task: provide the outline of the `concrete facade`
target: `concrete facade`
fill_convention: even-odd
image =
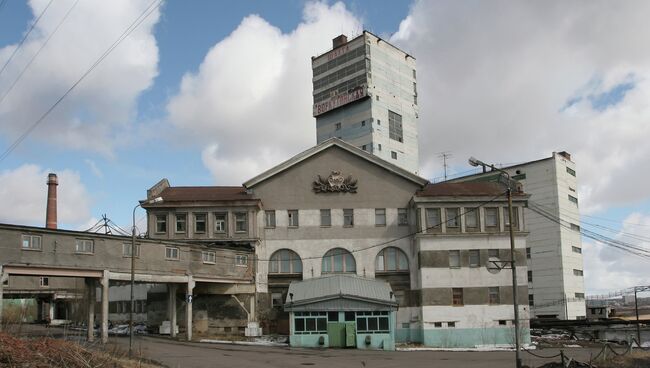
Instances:
[[[504,168],[513,178],[521,183],[525,192],[531,195],[529,208],[524,209],[527,229],[530,233],[527,242],[529,250],[528,267],[531,272],[529,286],[530,302],[533,317],[543,318],[578,319],[586,317],[582,246],[580,230],[579,199],[577,189],[577,169],[569,154],[565,152],[554,152],[551,157]],[[496,180],[500,174],[493,172],[488,172],[451,180],[451,182]],[[552,218],[561,219],[560,224],[532,210],[532,208],[545,212]]]
[[[336,137],[409,171],[417,174],[419,170],[418,133],[419,108],[417,102],[417,92],[415,59],[384,40],[365,30],[361,35],[349,41],[343,42],[341,36],[335,38],[333,50],[312,59],[313,80],[314,114],[317,126],[317,142],[321,143],[331,138]]]

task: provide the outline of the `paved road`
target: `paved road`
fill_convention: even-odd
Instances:
[[[192,343],[176,342],[161,338],[147,337],[137,337],[134,347],[140,355],[157,361],[171,368],[226,367],[232,368],[243,367],[287,368],[292,367],[369,367],[373,368],[396,367],[416,368],[421,367],[451,368],[496,367],[514,367],[514,352],[443,352],[437,351],[393,352],[333,349],[311,349],[257,346],[243,346],[223,344]],[[590,353],[597,354],[597,349],[566,348],[565,352],[568,356],[588,362]],[[550,361],[536,358],[524,352],[522,356],[524,364],[535,367]],[[128,348],[128,338],[113,338],[111,343],[122,348]],[[547,356],[558,354],[558,349],[545,349],[534,353]]]

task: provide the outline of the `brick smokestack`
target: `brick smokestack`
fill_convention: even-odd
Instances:
[[[48,176],[47,186],[48,186],[47,202],[46,213],[46,228],[51,229],[57,229],[57,190],[58,182],[57,175],[51,172]]]

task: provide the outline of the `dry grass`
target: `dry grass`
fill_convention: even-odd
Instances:
[[[159,366],[137,360],[127,359],[124,355],[113,352],[97,351],[86,348],[73,342],[49,338],[27,339],[19,339],[4,333],[0,333],[0,367],[42,368],[51,367],[82,368],[133,368],[137,367],[152,368]]]
[[[613,357],[604,362],[598,362],[597,365],[600,368],[645,368],[650,367],[650,352],[637,350],[625,355]]]

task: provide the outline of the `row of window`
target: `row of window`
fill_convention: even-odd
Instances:
[[[579,254],[582,254],[582,250],[581,248],[576,246],[572,246],[572,252]],[[526,249],[526,257],[527,259],[531,259],[531,249],[532,248],[528,247]]]
[[[502,212],[505,227],[510,227],[509,212],[508,207],[463,208],[464,212],[457,206],[452,208],[425,208],[426,218],[426,226],[427,232],[438,232],[442,231],[442,224],[445,224],[447,232],[459,232],[463,221],[467,232],[479,232],[481,227],[480,224],[481,219],[480,212],[483,211],[486,231],[499,231],[500,225],[499,208]],[[519,230],[518,211],[518,207],[513,207],[513,218],[512,225],[515,230]],[[445,219],[441,218],[444,213]]]
[[[340,248],[335,248],[330,250],[323,256],[322,263],[322,273],[352,273],[356,272],[356,264],[354,256],[347,250]],[[300,257],[294,251],[287,249],[281,249],[272,254],[269,261],[269,273],[274,274],[298,274],[302,273],[302,263]],[[376,258],[376,272],[406,272],[409,270],[408,259],[405,253],[400,249],[393,247],[387,247],[380,251]]]
[[[322,334],[327,333],[327,323],[339,323],[339,312],[294,312],[294,333],[299,334]],[[356,322],[356,329],[358,333],[389,333],[389,311],[376,311],[372,312],[366,311],[359,312],[344,312],[344,318],[345,322]]]
[[[228,212],[217,212],[212,214],[214,221],[213,231],[216,233],[226,234],[228,231]],[[193,231],[195,234],[206,233],[208,228],[208,213],[193,213]],[[235,224],[235,233],[246,233],[248,230],[248,214],[245,212],[234,212],[233,216]],[[175,233],[186,233],[188,226],[188,218],[187,214],[181,213],[174,213],[175,228],[174,229]],[[165,234],[168,230],[168,218],[167,214],[157,214],[155,217],[155,232],[158,234]]]
[[[347,51],[347,52],[313,69],[313,78],[327,71],[335,68],[353,59],[358,57],[363,56],[367,53],[369,54],[369,46],[362,46],[355,49]]]
[[[463,288],[452,288],[452,306],[464,306],[464,293]],[[493,305],[497,305],[501,303],[500,298],[500,291],[499,287],[488,287],[488,304]]]
[[[468,251],[468,263],[470,267],[479,267],[482,265],[481,261],[480,250],[476,249],[473,249]],[[449,268],[461,268],[461,259],[460,250],[449,250]],[[488,249],[488,258],[499,258],[499,249]]]
[[[42,250],[42,240],[41,236],[35,235],[22,235],[22,249],[29,250]],[[94,240],[90,239],[76,239],[75,246],[75,252],[81,254],[94,254]],[[140,245],[136,243],[134,248],[132,247],[132,243],[123,243],[122,252],[124,257],[132,257],[132,251],[135,250],[135,256],[140,257]],[[165,247],[165,259],[170,260],[180,260],[180,249],[176,247]],[[212,251],[202,251],[202,259],[203,263],[210,264],[216,263],[216,252]],[[235,265],[240,266],[248,266],[248,255],[235,255]]]
[[[299,210],[287,210],[287,220],[288,226],[294,228],[299,227],[300,221],[300,214]],[[320,209],[320,226],[325,227],[332,227],[332,209]],[[343,227],[353,227],[355,222],[354,219],[354,209],[343,209]],[[276,228],[276,210],[265,210],[265,228]],[[386,226],[386,208],[377,208],[375,211],[375,226]],[[398,208],[397,221],[399,226],[403,226],[408,225],[408,210],[405,208]]]
[[[109,313],[130,313],[131,306],[130,301],[113,301],[109,303]],[[134,300],[134,308],[133,313],[147,313],[146,304],[146,300]]]

